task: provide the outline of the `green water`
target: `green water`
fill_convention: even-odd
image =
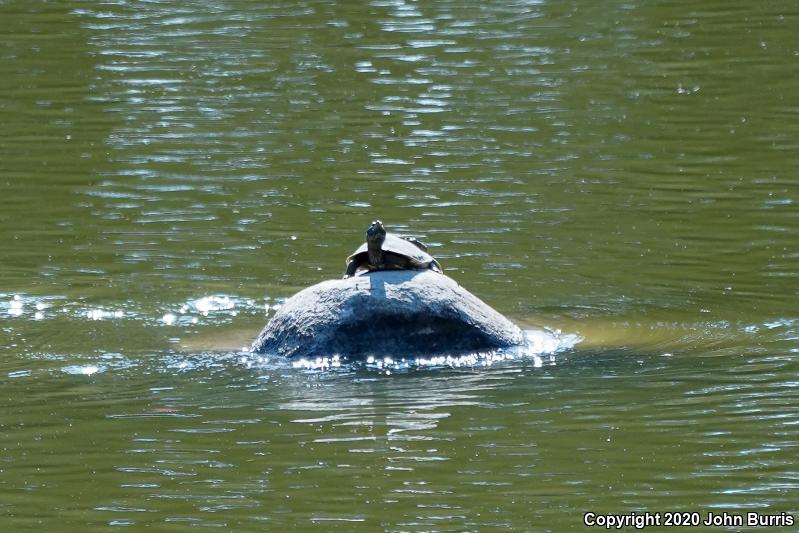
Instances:
[[[789,513],[799,522],[799,315],[796,304],[799,288],[799,4],[787,1],[529,1],[161,1],[59,2],[0,0],[0,524],[3,531],[187,530],[215,528],[227,531],[583,531],[583,514],[675,511]],[[557,350],[484,365],[413,367],[390,373],[372,364],[312,370],[242,352],[282,300],[307,285],[343,274],[344,262],[373,218],[425,240],[451,277],[520,324],[558,329],[564,339],[582,338]]]

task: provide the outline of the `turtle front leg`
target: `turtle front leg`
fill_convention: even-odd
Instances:
[[[357,261],[353,260],[352,260],[347,263],[347,268],[343,277],[345,279],[354,276],[358,266]]]

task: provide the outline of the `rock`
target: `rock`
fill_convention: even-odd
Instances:
[[[349,278],[325,281],[307,288],[288,299],[269,322],[252,345],[252,351],[258,353],[277,354],[290,358],[329,356],[337,355],[352,358],[361,358],[371,355],[380,357],[409,358],[436,355],[451,355],[491,350],[523,344],[526,337],[517,326],[445,275],[428,270],[389,270],[373,272]]]

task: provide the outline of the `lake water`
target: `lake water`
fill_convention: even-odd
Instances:
[[[795,2],[470,0],[338,2],[329,0],[263,2],[126,0],[57,2],[12,0],[0,3],[0,519],[4,531],[194,530],[199,527],[235,531],[582,531],[584,513],[751,512],[799,518],[799,208],[799,6]],[[319,370],[243,352],[282,300],[307,285],[343,274],[344,260],[376,217],[393,231],[423,238],[449,275],[517,323],[559,331],[559,344],[535,354],[464,364],[412,365],[391,371],[376,363]]]

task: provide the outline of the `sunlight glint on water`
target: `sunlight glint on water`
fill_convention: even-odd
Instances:
[[[370,531],[493,530],[580,530],[584,512],[679,511],[795,513],[799,320],[797,313],[799,110],[795,104],[798,8],[791,2],[475,2],[470,0],[341,2],[78,2],[8,2],[0,4],[0,383],[5,394],[0,429],[3,530],[88,531],[119,527],[179,530],[213,527],[229,530],[340,529]],[[451,278],[532,332],[548,332],[524,349],[438,360],[352,363],[342,356],[298,363],[248,353],[246,347],[285,299],[310,284],[343,275],[345,257],[361,243],[366,225],[378,217],[393,231],[424,239]]]

